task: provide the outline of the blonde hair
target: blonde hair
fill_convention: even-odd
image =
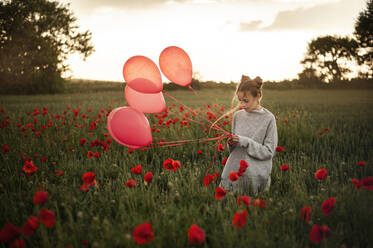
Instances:
[[[246,95],[249,91],[253,97],[257,97],[259,93],[260,94],[259,103],[262,97],[262,91],[263,83],[262,79],[258,76],[253,79],[252,80],[249,76],[243,75],[242,75],[240,83],[238,84],[236,88],[235,93],[232,99],[231,106],[230,110],[222,115],[212,124],[211,128],[221,119],[225,116],[228,115],[232,114],[234,112],[239,108],[239,104],[234,102],[238,102],[237,92],[242,92]]]

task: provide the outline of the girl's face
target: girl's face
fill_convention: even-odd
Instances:
[[[257,108],[259,105],[260,94],[259,94],[255,97],[249,92],[244,92],[240,91],[236,93],[239,100],[240,104],[239,106],[243,108],[248,112],[249,112]]]

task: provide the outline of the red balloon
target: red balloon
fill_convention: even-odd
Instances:
[[[135,90],[128,86],[126,86],[125,89],[125,97],[129,105],[134,108],[144,113],[160,113],[165,111],[166,109],[166,104],[162,92],[151,94],[142,93]]]
[[[163,74],[171,81],[179,85],[183,86],[187,86],[191,83],[192,77],[192,64],[190,59],[187,53],[182,49],[175,46],[171,46],[164,49],[161,53],[159,58],[159,62],[160,68]]]
[[[157,93],[162,91],[163,87],[161,74],[157,66],[153,61],[148,58],[144,56],[133,56],[126,61],[123,67],[123,75],[124,79],[129,86],[137,91],[144,93]]]
[[[142,146],[146,146],[152,144],[152,136],[150,126],[148,120],[145,115],[141,112],[131,107],[126,106],[117,108],[111,111],[107,119],[107,127],[110,134],[113,139],[120,144],[128,147],[135,148],[139,148]]]

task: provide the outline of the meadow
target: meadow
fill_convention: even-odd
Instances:
[[[181,102],[199,112],[199,116],[193,116],[187,108],[180,109],[180,104],[165,96],[169,110],[168,115],[146,114],[153,129],[153,147],[149,149],[130,149],[111,140],[106,127],[106,116],[110,110],[125,105],[123,90],[116,90],[49,95],[19,96],[0,96],[0,143],[1,147],[0,184],[0,241],[0,247],[9,247],[14,240],[24,240],[12,244],[30,247],[138,247],[133,234],[136,227],[149,221],[153,235],[143,247],[295,247],[373,247],[373,182],[373,90],[265,90],[262,104],[276,116],[280,149],[273,159],[272,184],[269,190],[256,195],[249,195],[251,204],[237,204],[237,194],[229,192],[220,200],[215,199],[215,192],[220,180],[219,176],[225,166],[221,163],[230,154],[226,149],[219,152],[216,140],[204,142],[191,142],[178,146],[161,146],[156,144],[161,140],[168,141],[219,137],[220,132],[207,128],[207,111],[219,116],[229,109],[234,90],[220,89],[202,89],[197,93],[211,108],[207,108],[199,98],[188,90],[177,90],[167,92]],[[187,232],[194,223],[204,232],[204,238],[191,245]],[[319,241],[314,243],[310,238],[313,225],[323,226],[331,232],[318,231]],[[239,227],[232,224],[235,214],[247,211],[247,220]],[[166,159],[179,160],[181,166],[174,171],[165,169],[163,164]],[[84,187],[82,175],[91,171],[96,175],[90,182],[91,186]],[[326,215],[321,207],[329,198],[335,198],[335,203]],[[328,176],[322,180],[317,180],[314,173],[325,168]],[[225,129],[230,132],[229,116],[218,123]],[[35,216],[39,224],[24,227],[30,216]],[[47,193],[48,197],[41,198],[35,202],[35,194],[40,191]],[[212,182],[207,187],[204,181],[206,175],[214,175]],[[204,125],[191,121],[183,122],[183,116],[201,121]],[[139,175],[131,171],[136,165],[143,165]],[[153,175],[152,181],[144,182],[144,177],[150,171]],[[301,210],[307,206],[312,210],[308,215],[301,215]],[[24,172],[24,168],[32,169],[31,162],[38,170]],[[40,209],[52,211],[41,216]],[[132,187],[127,183],[132,178],[136,185]],[[281,170],[282,165],[287,164],[290,170]],[[7,227],[8,222],[14,225],[13,229]],[[18,234],[14,227],[20,228]]]

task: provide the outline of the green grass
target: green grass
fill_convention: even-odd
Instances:
[[[7,144],[11,150],[6,153],[0,152],[1,163],[0,170],[0,229],[9,221],[20,228],[31,215],[38,216],[40,206],[34,205],[33,196],[38,189],[44,189],[51,197],[43,207],[56,212],[56,224],[51,229],[41,225],[32,236],[23,236],[27,247],[84,247],[81,240],[87,240],[90,247],[138,247],[132,238],[133,228],[145,222],[151,222],[155,239],[144,246],[153,247],[190,247],[187,234],[189,228],[194,222],[205,231],[205,243],[195,246],[212,247],[372,247],[373,213],[371,207],[373,192],[363,188],[356,190],[352,182],[352,178],[362,179],[373,174],[373,90],[317,90],[265,91],[262,104],[278,117],[277,125],[280,145],[286,150],[273,158],[272,185],[269,191],[250,197],[264,199],[267,204],[263,210],[252,205],[245,207],[236,205],[236,194],[228,193],[222,202],[215,199],[214,194],[219,178],[207,187],[201,182],[207,173],[222,172],[221,160],[229,154],[226,150],[218,153],[212,167],[208,170],[216,149],[215,142],[189,144],[173,147],[155,147],[150,150],[128,152],[128,148],[113,142],[108,150],[103,152],[101,147],[89,147],[90,142],[96,139],[106,141],[106,111],[123,105],[124,98],[123,90],[53,95],[17,96],[1,96],[0,105],[5,111],[0,117],[0,123],[4,123],[8,115],[10,125],[0,129],[0,145]],[[200,126],[194,123],[189,123],[190,128],[182,127],[179,122],[167,128],[158,127],[158,119],[153,114],[147,114],[151,125],[155,124],[161,131],[153,134],[153,140],[163,138],[167,141],[215,137],[215,130],[205,134]],[[228,109],[234,91],[205,89],[197,92],[206,103],[219,105],[213,111],[217,113],[222,104]],[[309,235],[313,224],[326,224],[331,230],[331,236],[315,246],[310,242]],[[201,100],[190,91],[169,91],[171,95],[192,108],[205,108]],[[87,192],[78,191],[82,184],[82,175],[89,171],[94,172],[100,187],[93,187]],[[24,160],[20,153],[26,153],[38,168],[36,173],[27,178],[22,171]],[[248,212],[248,221],[241,229],[234,228],[232,224],[233,215],[245,208]],[[330,216],[322,215],[321,204],[330,197],[336,197],[336,205]],[[181,161],[181,169],[174,171],[163,170],[162,162],[169,158]],[[300,209],[307,205],[312,206],[312,221],[308,225],[300,218]],[[327,180],[317,181],[313,174],[320,168],[328,169]],[[97,126],[90,136],[89,126],[103,108],[105,112]],[[17,124],[24,126],[33,122],[34,118],[38,119],[34,132],[29,128],[23,132]],[[142,175],[135,175],[129,170],[140,163],[144,166]],[[146,186],[143,181],[144,174],[149,171],[154,174],[153,181]],[[100,159],[86,157],[88,150],[100,152]],[[137,182],[137,187],[129,188],[123,184],[132,178]],[[290,171],[282,172],[280,166],[285,163],[290,166]],[[30,116],[36,107],[41,111],[38,116]],[[51,119],[54,123],[44,131],[41,126],[48,124]],[[73,110],[80,108],[78,118],[74,119]],[[41,115],[43,106],[49,108],[46,116]],[[80,147],[79,140],[86,137],[87,143]],[[166,96],[167,106],[171,106],[174,102]],[[358,161],[365,161],[365,167],[357,167]],[[34,137],[37,130],[41,130],[41,137]],[[81,119],[82,114],[89,115],[90,119]],[[65,173],[59,177],[55,175],[58,170]],[[48,157],[46,162],[39,161],[42,156]],[[203,151],[203,155],[196,155],[199,148]],[[173,112],[179,112],[177,102]],[[176,117],[171,114],[163,120]],[[1,248],[9,245],[0,243]],[[73,126],[84,124],[82,128]],[[230,130],[229,124],[223,128]]]

